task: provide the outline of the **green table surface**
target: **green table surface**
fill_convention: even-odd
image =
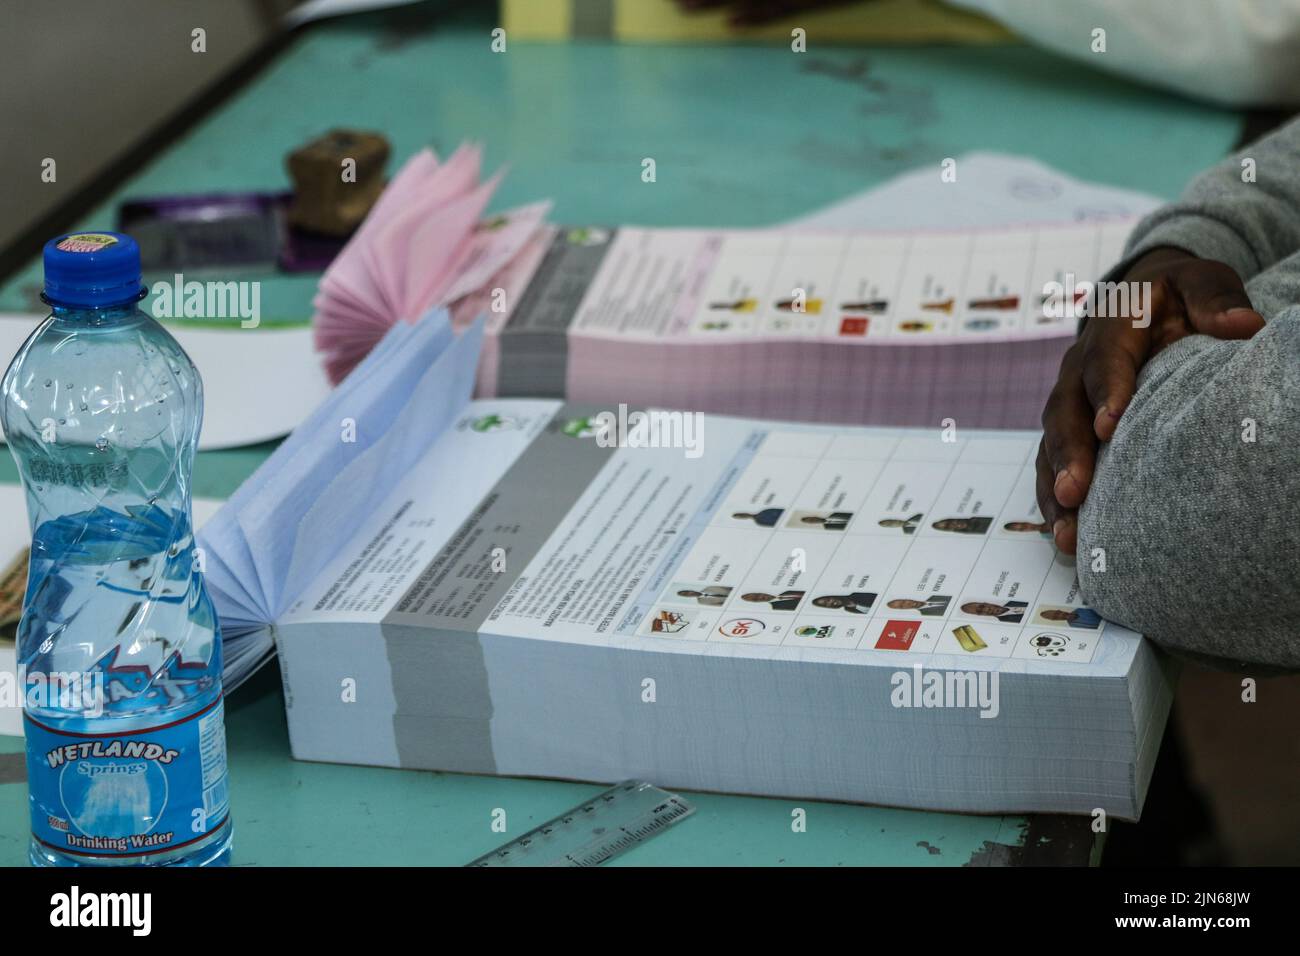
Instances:
[[[111,228],[121,199],[158,194],[285,188],[284,155],[329,127],[346,126],[382,131],[393,143],[395,162],[428,144],[445,154],[467,138],[485,143],[488,168],[509,163],[509,173],[493,204],[497,209],[550,196],[558,222],[752,226],[778,223],[908,170],[977,149],[1027,154],[1076,176],[1173,197],[1191,176],[1226,153],[1242,128],[1239,115],[1138,87],[1025,46],[886,48],[823,47],[811,36],[809,53],[764,46],[646,46],[603,43],[511,44],[503,55],[490,52],[490,22],[468,18],[450,22],[421,6],[318,24],[301,32],[273,61],[79,219],[76,228]],[[237,864],[461,864],[597,792],[595,785],[303,763],[290,759],[279,685],[273,667],[231,696],[227,720]],[[615,862],[631,864],[871,864],[938,865],[1095,861],[1099,847],[1083,818],[958,815],[799,801],[691,794],[697,814]],[[18,740],[0,737],[0,865],[26,859],[26,794]],[[257,467],[274,445],[199,454],[193,483],[196,495],[225,497]],[[264,323],[296,322],[308,317],[315,277],[261,277]],[[34,262],[0,287],[0,311],[34,311],[40,266]],[[657,182],[641,182],[643,158],[656,160]],[[490,823],[497,808],[506,810],[507,834],[493,832]],[[806,832],[791,828],[794,807],[807,810]],[[11,460],[2,457],[0,480],[16,481]]]

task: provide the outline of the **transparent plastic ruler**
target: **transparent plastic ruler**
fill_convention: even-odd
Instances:
[[[640,781],[625,781],[603,792],[466,865],[469,866],[538,866],[585,867],[596,866],[646,841],[694,812],[695,808],[677,795]]]

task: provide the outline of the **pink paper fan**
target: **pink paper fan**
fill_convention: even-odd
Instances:
[[[500,173],[481,183],[482,148],[465,143],[443,164],[428,148],[413,155],[393,177],[365,220],[324,274],[313,302],[314,341],[331,382],[341,381],[397,321],[415,322],[432,307],[482,299],[484,285],[504,270],[543,226],[549,203],[537,203],[481,220],[500,179]]]

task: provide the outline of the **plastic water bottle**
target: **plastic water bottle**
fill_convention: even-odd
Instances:
[[[4,375],[0,419],[24,485],[33,540],[17,651],[22,675],[32,834],[30,858],[37,865],[202,865],[228,862],[232,831],[228,810],[220,634],[191,527],[190,477],[202,416],[202,386],[197,370],[172,336],[136,306],[144,295],[138,245],[128,236],[112,233],[80,233],[53,239],[44,247],[45,299],[53,311],[22,346]]]

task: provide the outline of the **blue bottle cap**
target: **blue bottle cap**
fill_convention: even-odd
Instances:
[[[146,294],[141,278],[140,250],[134,239],[122,233],[98,232],[66,234],[51,240],[44,245],[44,301],[49,305],[80,307],[99,307],[139,300]]]

